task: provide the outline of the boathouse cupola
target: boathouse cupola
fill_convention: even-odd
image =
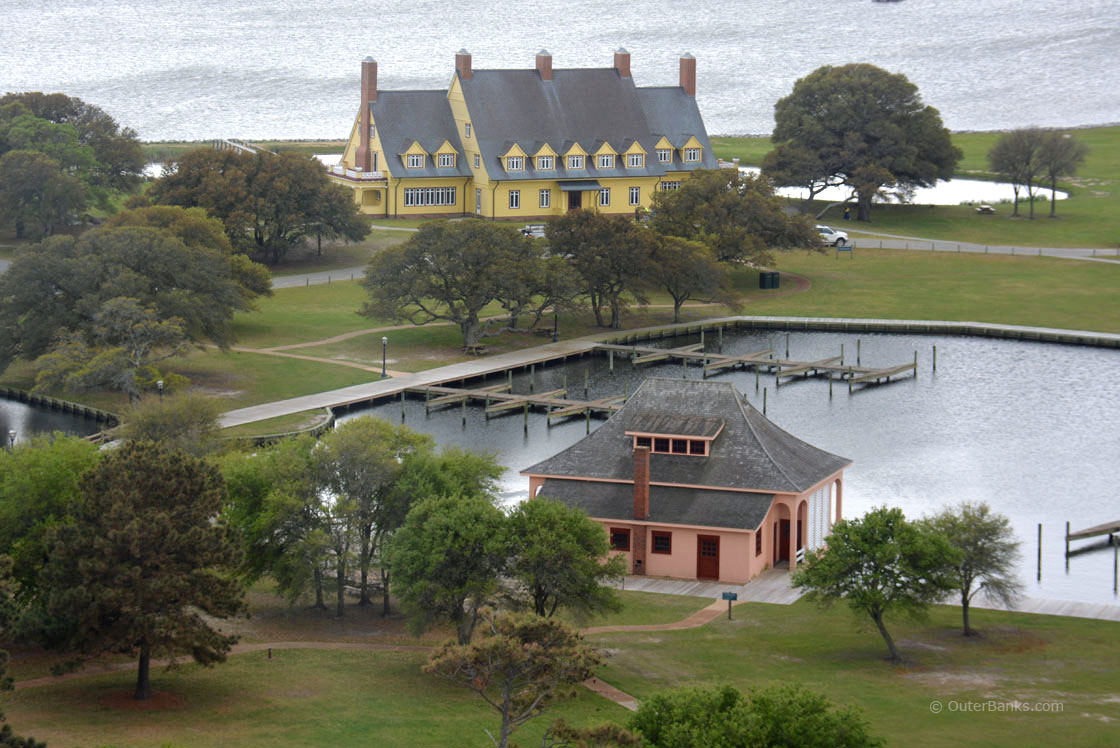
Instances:
[[[624,433],[631,438],[633,448],[646,447],[653,454],[666,454],[705,457],[710,456],[713,443],[723,430],[725,424],[722,419],[711,417],[687,416],[676,414],[645,412],[630,420]]]

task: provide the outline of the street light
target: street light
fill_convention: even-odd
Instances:
[[[157,389],[161,400],[163,399],[164,389],[164,380],[161,379],[156,382]]]
[[[387,377],[387,371],[386,367],[387,357],[387,350],[388,338],[384,336],[381,338],[382,348],[382,365],[381,378],[383,379]]]
[[[16,438],[17,432],[13,429],[8,430],[9,447],[9,451],[14,451],[14,443]]]

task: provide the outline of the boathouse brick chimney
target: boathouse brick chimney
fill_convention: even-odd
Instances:
[[[456,69],[461,79],[468,80],[473,78],[472,58],[470,53],[465,49],[461,49],[456,55]]]
[[[619,48],[614,54],[614,67],[617,71],[620,77],[627,78],[631,78],[630,63],[630,53],[624,48]]]
[[[634,464],[634,485],[633,518],[639,520],[644,520],[648,519],[650,512],[650,447],[639,446],[634,448],[633,456]]]
[[[377,100],[377,62],[368,56],[361,63],[361,106],[359,116],[359,144],[355,159],[355,168],[363,172],[370,171],[370,104]]]
[[[552,63],[552,55],[546,50],[542,49],[536,56],[536,68],[542,81],[549,81],[553,80]]]
[[[696,59],[690,54],[687,53],[680,58],[679,78],[680,85],[689,96],[695,97],[696,93]]]

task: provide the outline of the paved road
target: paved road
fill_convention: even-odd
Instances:
[[[856,248],[882,248],[942,252],[963,252],[970,253],[1060,257],[1070,259],[1091,260],[1109,262],[1120,262],[1120,249],[1027,247],[1004,245],[991,245],[945,240],[934,240],[908,236],[858,230],[861,235],[852,239],[851,244]]]
[[[272,288],[288,288],[324,284],[334,281],[345,281],[361,279],[364,275],[365,266],[353,266],[355,267],[342,268],[326,271],[295,275],[273,276]]]

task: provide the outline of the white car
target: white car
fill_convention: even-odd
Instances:
[[[836,230],[826,225],[817,225],[816,228],[823,243],[829,245],[838,247],[848,244],[849,238],[846,232]]]

